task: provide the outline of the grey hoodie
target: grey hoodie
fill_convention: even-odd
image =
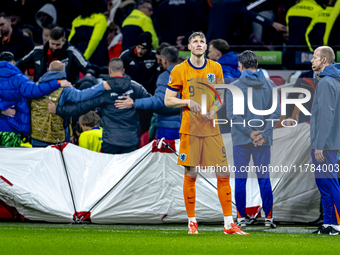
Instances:
[[[52,24],[57,24],[57,11],[53,4],[47,3],[49,4],[46,4],[36,13],[35,18],[37,24],[43,29],[45,27],[43,27],[41,22],[39,18],[38,19],[38,14],[40,13],[44,13],[48,15],[53,18]]]
[[[310,136],[312,147],[313,149],[326,150],[340,150],[340,82],[335,79],[340,79],[340,64],[334,64],[325,67],[325,69],[319,75],[321,79],[318,84],[314,97],[311,114],[310,123]]]

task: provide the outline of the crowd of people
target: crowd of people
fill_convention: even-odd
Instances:
[[[231,208],[231,192],[228,175],[217,173],[217,190],[225,220],[224,233],[247,235],[237,226],[246,227],[245,212],[246,182],[247,174],[240,171],[241,167],[249,164],[251,154],[256,166],[270,166],[270,147],[273,143],[272,134],[275,124],[266,120],[278,120],[280,116],[280,105],[270,115],[262,116],[254,114],[245,106],[246,112],[242,115],[233,114],[233,96],[230,91],[216,90],[216,98],[208,98],[205,103],[211,108],[203,114],[201,95],[215,84],[231,83],[242,91],[247,99],[250,87],[257,100],[253,102],[253,107],[258,110],[270,109],[274,100],[271,91],[275,86],[258,67],[258,58],[253,51],[247,50],[238,55],[232,51],[234,45],[240,44],[257,45],[292,45],[314,51],[312,71],[302,74],[294,87],[301,87],[305,82],[314,95],[313,100],[305,104],[313,114],[310,119],[301,115],[300,122],[311,121],[312,160],[314,165],[335,165],[338,147],[339,107],[339,66],[335,64],[335,54],[331,47],[325,46],[314,49],[316,45],[337,45],[339,37],[334,31],[338,24],[340,3],[330,0],[271,1],[254,10],[247,10],[248,1],[236,0],[195,1],[191,0],[135,1],[98,1],[34,0],[30,1],[5,1],[0,6],[0,27],[0,146],[18,147],[23,146],[43,147],[60,142],[71,142],[94,151],[113,154],[132,152],[140,146],[140,136],[148,132],[150,140],[164,138],[168,140],[181,139],[178,164],[185,167],[183,194],[189,220],[189,234],[199,234],[195,214],[195,182],[197,174],[194,166],[227,165],[227,156],[221,133],[232,133],[234,163],[237,169],[235,187],[238,225],[233,222]],[[319,234],[340,234],[339,217],[337,210],[340,193],[339,185],[334,176],[316,176],[316,182],[320,191],[324,216],[324,225],[317,230]],[[268,173],[258,175],[267,227],[275,227],[272,214],[273,196]],[[216,117],[220,119],[226,119],[240,123],[254,119],[267,124],[263,126],[211,125]],[[288,46],[285,57],[296,67],[294,50]],[[255,22],[251,33],[239,33],[249,21]],[[190,50],[190,59],[179,57],[179,51]],[[288,106],[287,117],[294,117],[293,108]],[[291,94],[290,98],[298,98],[300,94]],[[322,84],[327,89],[318,89]],[[293,120],[287,125],[295,125]]]

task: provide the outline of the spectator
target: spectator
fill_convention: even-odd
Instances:
[[[231,0],[227,1],[223,0],[217,0],[213,2],[210,12],[208,32],[207,37],[209,43],[211,40],[221,38],[232,44],[234,43],[234,34],[237,28],[236,24],[240,24],[242,19],[246,18],[261,24],[272,27],[277,31],[285,31],[285,26],[279,23],[270,20],[260,15],[253,11],[247,9],[243,1],[244,0]],[[223,24],[223,26],[220,25]]]
[[[110,61],[112,58],[117,58],[120,56],[122,49],[122,34],[114,22],[111,22],[108,27],[108,31],[109,31],[107,38],[108,44],[109,44],[108,49],[109,57]]]
[[[107,28],[107,21],[105,15],[99,12],[98,5],[94,4],[92,0],[83,0],[81,3],[80,14],[77,18],[72,21],[72,28],[68,40],[73,45],[83,53],[85,58],[90,61],[90,62],[99,66],[106,66],[109,60],[108,55]]]
[[[24,57],[17,62],[17,67],[22,71],[34,68],[34,79],[35,83],[46,72],[51,62],[55,60],[59,60],[65,64],[65,70],[68,79],[73,85],[77,79],[78,72],[94,74],[96,72],[90,68],[94,68],[82,55],[75,47],[68,44],[65,37],[65,33],[62,27],[56,27],[51,30],[50,37],[48,41],[45,45],[35,47],[34,50]]]
[[[122,27],[123,22],[129,15],[133,10],[136,4],[134,0],[122,0],[122,1],[117,10],[116,11],[114,18],[114,22],[118,27]]]
[[[338,212],[340,207],[340,186],[337,178],[338,172],[333,169],[338,169],[337,160],[337,152],[340,148],[340,91],[340,84],[339,80],[340,76],[339,64],[334,64],[335,58],[334,50],[327,46],[323,46],[315,49],[312,61],[312,68],[316,75],[320,77],[320,81],[315,93],[312,108],[310,123],[310,138],[312,147],[311,154],[313,165],[316,184],[320,192],[323,209],[324,225],[321,226],[313,233],[320,234],[340,235],[340,221]],[[322,168],[322,172],[317,170]]]
[[[71,27],[72,22],[76,17],[80,15],[80,8],[77,3],[81,2],[82,1],[66,0],[50,0],[50,1],[54,6],[57,11],[57,15],[58,25],[66,29],[70,29]],[[97,0],[96,3],[91,8],[104,5],[102,4],[99,2],[104,2],[104,0],[99,1]]]
[[[57,26],[50,24],[47,25],[47,26],[43,28],[42,38],[43,42],[43,46],[44,45],[49,41],[51,30],[55,27]]]
[[[56,25],[57,23],[57,13],[56,8],[52,5],[54,4],[47,3],[49,4],[46,4],[37,12],[35,16],[36,22],[41,29],[42,29],[48,25],[50,24],[52,25]]]
[[[108,90],[111,88],[105,83],[101,83],[89,89],[80,91],[72,87],[63,89],[63,87],[53,92],[49,95],[32,101],[31,106],[31,115],[32,123],[31,134],[33,147],[45,147],[51,144],[57,143],[58,138],[60,142],[69,141],[69,138],[65,132],[65,128],[68,126],[69,122],[64,120],[58,116],[49,114],[48,107],[48,103],[51,101],[61,106],[68,102],[75,103],[92,99],[104,93],[106,88]],[[39,83],[44,83],[54,79],[66,79],[65,67],[63,63],[59,61],[54,61],[50,63],[49,72],[45,73],[39,80]]]
[[[123,76],[124,70],[123,61],[119,59],[111,59],[109,65],[109,71],[110,77],[107,81],[112,90],[107,92],[102,95],[91,100],[86,101],[71,105],[59,106],[55,110],[55,105],[50,104],[50,112],[54,113],[56,112],[59,116],[78,115],[84,113],[97,106],[101,106],[102,110],[102,118],[101,122],[103,127],[103,137],[102,152],[105,153],[118,154],[127,153],[135,150],[139,143],[139,120],[136,109],[134,107],[129,109],[118,109],[113,103],[119,98],[123,98],[123,96],[128,96],[133,99],[149,97],[151,96],[141,85],[133,81],[131,81],[129,77]]]
[[[308,27],[306,31],[305,38],[310,51],[313,51],[313,46],[318,45],[323,45],[323,40],[325,32],[327,22],[329,19],[334,8],[333,6],[327,6],[324,2],[323,9],[323,10],[317,13],[312,20]],[[333,0],[330,0],[330,5],[332,1]]]
[[[166,42],[162,42],[164,43],[161,43],[159,47],[157,48],[156,55],[157,62],[159,67],[160,67],[160,71],[162,72],[166,70],[162,65],[162,61],[161,52],[165,47],[172,46],[168,43]]]
[[[333,11],[328,21],[327,21],[325,33],[324,38],[324,45],[329,45],[334,46],[336,50],[340,50],[339,49],[338,45],[340,45],[340,37],[339,33],[340,27],[340,1],[336,1]]]
[[[157,62],[155,51],[151,49],[151,34],[148,32],[144,32],[138,37],[137,46],[133,47],[126,51],[122,52],[121,57],[127,74],[135,81],[143,85],[148,92],[153,95],[155,90],[157,78],[159,73],[156,62]],[[139,115],[141,123],[141,134],[149,130],[152,112],[148,110],[138,110]]]
[[[257,71],[258,64],[257,57],[253,51],[245,51],[239,55],[239,67],[242,74],[240,78],[233,85],[241,89],[245,98],[245,113],[242,115],[233,115],[233,96],[229,89],[227,92],[227,114],[229,119],[236,123],[248,123],[251,119],[254,127],[243,125],[232,125],[231,133],[233,145],[233,152],[234,164],[236,168],[235,177],[235,198],[238,218],[237,219],[238,224],[242,227],[246,227],[245,215],[246,203],[246,191],[247,171],[241,170],[249,165],[250,157],[252,155],[254,163],[258,170],[256,172],[258,179],[265,217],[265,227],[276,227],[272,218],[273,197],[269,174],[270,156],[270,148],[273,144],[273,135],[274,123],[266,121],[268,119],[279,119],[280,115],[279,94],[277,94],[277,102],[276,110],[269,115],[264,116],[260,115],[256,115],[249,110],[248,101],[248,89],[252,87],[252,103],[255,109],[260,110],[267,110],[272,106],[274,98],[271,90],[277,86],[271,81],[266,79],[261,69]]]
[[[217,62],[222,66],[223,74],[224,78],[224,82],[228,84],[239,78],[241,74],[238,68],[238,58],[234,52],[229,52],[229,48],[230,48],[228,44],[225,40],[221,39],[215,39],[209,42],[209,49],[208,58]],[[223,105],[221,109],[217,113],[218,119],[227,119],[226,104],[225,100],[223,100]],[[220,125],[220,129],[221,133],[230,133],[231,129],[228,121],[228,124]]]
[[[185,47],[188,43],[188,38],[195,29],[196,15],[196,7],[198,6],[198,2],[195,0],[164,0],[158,7],[156,13],[155,19],[155,23],[157,34],[160,39],[160,43],[165,42],[169,43],[176,46],[179,50],[185,50]]]
[[[82,131],[80,134],[79,139],[79,146],[86,149],[94,151],[99,152],[101,151],[102,143],[103,129],[99,126],[100,124],[100,117],[93,111],[89,111],[87,114],[80,116],[79,121],[79,125]]]
[[[0,52],[7,51],[11,52],[15,56],[15,60],[17,60],[23,57],[29,53],[34,47],[34,45],[32,41],[28,37],[24,36],[22,31],[17,27],[15,26],[11,26],[11,22],[8,16],[4,13],[0,13]]]
[[[151,109],[157,113],[158,113],[157,120],[157,124],[156,139],[160,139],[164,137],[166,141],[167,140],[172,140],[179,139],[179,130],[181,121],[180,118],[180,112],[179,108],[167,108],[164,103],[165,92],[167,88],[167,84],[169,80],[171,70],[172,70],[178,61],[178,52],[176,48],[172,46],[164,48],[161,53],[161,57],[162,65],[166,70],[158,77],[157,82],[157,87],[155,91],[155,95],[151,97],[147,98],[140,99],[136,99],[135,102],[130,98],[126,97],[126,100],[116,100],[115,106],[119,109],[131,108],[133,106],[137,109]]]
[[[0,55],[0,109],[3,115],[0,115],[0,146],[4,146],[19,147],[20,145],[21,138],[29,136],[30,132],[30,113],[27,98],[41,97],[47,95],[61,87],[72,86],[67,80],[57,80],[55,79],[45,83],[40,84],[39,86],[32,82],[14,66],[15,63],[13,54],[9,52],[2,52]],[[10,113],[9,108],[16,110],[11,112]]]
[[[139,0],[137,5],[137,9],[133,10],[130,14],[124,21],[122,25],[123,42],[122,49],[123,51],[133,46],[137,43],[138,36],[144,32],[149,32],[152,36],[152,45],[154,49],[158,49],[158,38],[154,28],[151,16],[153,12],[152,4],[150,0]]]

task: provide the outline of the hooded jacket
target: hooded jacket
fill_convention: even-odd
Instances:
[[[76,82],[78,73],[81,72],[85,74],[90,71],[93,67],[74,46],[69,45],[67,41],[66,41],[58,56],[58,60],[65,64],[65,71],[67,75],[67,80],[73,84]],[[45,45],[41,46],[37,46],[27,55],[18,61],[15,65],[22,71],[29,69],[34,68],[34,81],[37,82],[41,76],[47,72],[47,55],[49,48],[49,41]]]
[[[137,145],[139,142],[139,128],[140,124],[138,115],[135,108],[121,109],[116,108],[114,104],[117,99],[125,95],[130,97],[134,100],[138,98],[144,98],[152,96],[141,85],[133,81],[131,81],[129,77],[123,76],[125,77],[110,77],[107,81],[112,90],[108,91],[101,95],[91,100],[89,100],[75,104],[70,104],[62,106],[58,105],[56,113],[61,116],[69,116],[67,115],[76,116],[82,114],[84,114],[93,108],[99,106],[102,108],[101,126],[103,127],[103,142],[111,145],[123,147],[131,147]]]
[[[275,111],[269,115],[264,116],[260,115],[256,115],[249,110],[248,103],[248,88],[252,88],[253,96],[253,105],[256,110],[267,110],[271,108],[273,103],[273,90],[276,86],[272,81],[266,79],[261,68],[259,71],[255,72],[244,70],[239,79],[231,85],[237,86],[242,92],[244,96],[244,115],[233,115],[233,96],[229,89],[227,92],[227,115],[229,120],[233,122],[231,130],[233,145],[244,145],[252,143],[253,141],[250,137],[251,131],[261,130],[265,130],[265,132],[261,133],[266,140],[263,146],[271,146],[273,143],[272,133],[276,123],[275,121],[268,121],[274,119],[278,120],[280,116],[280,104],[279,93],[277,93],[277,106]],[[247,122],[251,120],[250,125],[260,127],[250,127]],[[245,121],[245,125],[241,123]]]
[[[27,137],[30,133],[30,112],[27,100],[29,98],[41,97],[49,94],[60,87],[60,85],[57,80],[52,80],[48,82],[40,84],[39,86],[29,80],[26,76],[22,74],[18,68],[8,62],[2,61],[0,64],[0,110],[5,110],[15,105],[16,114],[14,118],[1,115],[0,118],[0,131],[8,132],[20,133]]]
[[[35,16],[36,23],[37,23],[42,30],[44,27],[40,20],[38,16],[40,12],[41,13],[44,13],[48,15],[52,18],[52,23],[50,23],[54,25],[57,24],[57,11],[53,4],[47,3],[49,4],[45,4],[40,10],[38,10]]]
[[[318,84],[314,97],[310,121],[310,135],[312,147],[313,149],[326,150],[340,150],[340,79],[340,64],[334,64],[325,67],[323,71],[318,75],[321,79]]]
[[[176,129],[179,131],[181,121],[180,114],[180,108],[169,108],[165,106],[164,102],[165,92],[167,88],[170,74],[175,65],[169,65],[167,69],[161,74],[159,76],[157,80],[157,87],[153,96],[148,98],[137,99],[135,102],[135,108],[137,109],[148,110],[152,109],[154,112],[158,113],[157,120],[157,127],[160,127]]]
[[[232,82],[241,76],[241,73],[238,68],[238,60],[237,55],[233,52],[227,52],[229,53],[225,54],[216,61],[217,62],[222,66],[224,81],[228,84]]]

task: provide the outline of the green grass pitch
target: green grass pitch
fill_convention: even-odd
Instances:
[[[251,226],[246,230],[251,236],[222,235],[222,226],[216,225],[199,225],[199,235],[192,236],[187,234],[186,225],[89,225],[14,223],[0,223],[0,254],[8,255],[13,254],[33,255],[44,254],[77,254],[81,255],[92,254],[98,255],[103,254],[172,254],[176,255],[183,254],[224,254],[228,255],[235,254],[321,254],[338,254],[340,249],[340,236],[313,235],[309,233],[316,228],[304,227],[280,227],[270,230],[264,230],[264,226]]]

